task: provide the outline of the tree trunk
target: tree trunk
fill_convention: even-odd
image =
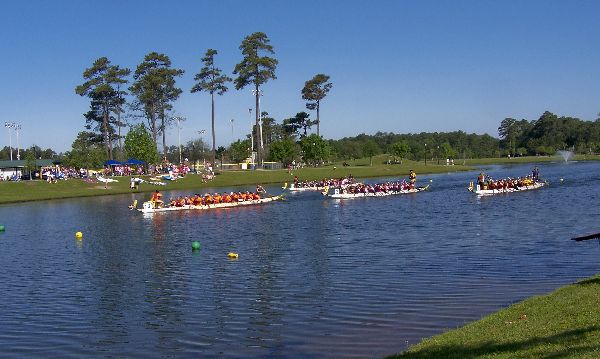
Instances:
[[[121,129],[120,112],[120,108],[118,108],[117,117],[118,134],[119,144],[119,151],[121,154],[121,155],[123,154],[122,139],[121,133]]]
[[[317,104],[316,108],[317,114],[317,135],[320,136],[320,120],[319,113],[320,101],[317,100]]]
[[[165,116],[164,109],[163,107],[161,114],[161,120],[162,138],[163,152],[163,156],[166,161],[167,158],[166,139],[166,129]]]
[[[215,93],[211,92],[211,101],[212,129],[212,159],[213,169],[215,166],[216,161],[215,140],[215,113],[214,98],[214,94]]]
[[[111,150],[109,145],[110,141],[109,142],[108,125],[108,115],[106,105],[105,106],[103,116],[103,135],[105,143],[106,153],[108,160],[112,159],[112,155]]]
[[[152,132],[152,136],[155,146],[156,150],[157,148],[157,138],[158,132],[156,126],[156,114],[154,110],[154,104],[152,104],[150,108],[149,119],[150,131]]]
[[[257,162],[260,163],[262,162],[262,150],[260,142],[260,138],[259,117],[260,112],[259,97],[260,96],[259,91],[259,85],[255,83],[255,105],[256,109],[255,118],[256,140],[257,148]]]

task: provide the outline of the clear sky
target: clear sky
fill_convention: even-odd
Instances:
[[[68,151],[77,133],[85,129],[83,115],[90,101],[75,94],[74,88],[83,82],[82,72],[98,58],[106,55],[114,64],[134,69],[148,52],[156,51],[168,54],[174,66],[187,71],[177,84],[185,91],[175,105],[176,114],[186,117],[181,133],[182,142],[198,137],[198,130],[210,130],[210,96],[204,93],[190,94],[194,74],[202,67],[201,58],[208,48],[219,50],[215,64],[230,74],[241,58],[239,46],[244,37],[256,31],[266,32],[279,60],[276,77],[263,87],[262,105],[278,122],[306,109],[300,93],[305,81],[319,73],[330,74],[334,87],[321,104],[321,134],[328,139],[380,131],[407,133],[460,130],[497,136],[497,127],[504,117],[536,119],[546,110],[562,115],[594,120],[600,110],[600,1],[481,1],[331,1],[315,0],[293,1],[79,1],[7,1],[2,1],[0,15],[0,123],[11,121],[22,123],[21,148],[34,144],[59,151]],[[216,99],[217,145],[228,145],[233,138],[242,138],[251,129],[248,111],[254,104],[250,87],[237,92],[231,84],[230,91]],[[0,147],[8,145],[8,131],[1,126]],[[177,130],[168,131],[168,143],[177,145]]]

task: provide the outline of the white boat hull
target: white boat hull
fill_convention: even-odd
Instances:
[[[544,186],[546,184],[543,182],[537,182],[533,184],[528,186],[521,186],[517,188],[495,189],[480,189],[480,185],[476,185],[476,187],[469,187],[469,190],[473,193],[477,194],[479,196],[487,196],[501,194],[519,192],[530,190],[538,189]]]
[[[154,203],[149,201],[143,203],[143,207],[137,210],[143,213],[148,213],[167,212],[171,211],[194,210],[206,210],[222,208],[231,208],[235,207],[257,205],[265,203],[271,202],[282,199],[282,196],[276,196],[270,197],[253,200],[242,201],[227,203],[223,203],[208,205],[187,205],[180,207],[173,206],[157,208],[154,208]]]
[[[342,193],[336,188],[332,194],[326,194],[328,197],[336,199],[350,199],[355,198],[378,197],[385,197],[394,195],[398,195],[416,193],[421,192],[427,190],[429,186],[424,187],[419,187],[412,189],[396,191],[368,193]]]

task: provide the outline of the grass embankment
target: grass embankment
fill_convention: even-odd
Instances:
[[[600,312],[597,307],[600,300],[600,276],[596,276],[571,285],[563,287],[547,295],[533,297],[465,326],[425,340],[418,344],[410,347],[408,351],[388,358],[418,359],[433,358],[459,359],[470,358],[600,358]]]
[[[459,163],[461,164],[464,162],[466,166],[495,165],[500,164],[504,165],[511,164],[541,163],[563,161],[563,157],[556,156],[534,156],[514,157],[510,158],[506,157],[498,158],[466,159],[465,161],[461,160],[455,160],[455,163]],[[577,161],[587,161],[600,160],[600,155],[576,155],[570,160]]]
[[[407,178],[410,169],[414,169],[419,176],[428,173],[437,173],[466,170],[470,168],[463,166],[449,166],[437,165],[429,163],[425,166],[423,162],[404,161],[403,164],[383,164],[385,156],[378,156],[373,159],[372,167],[368,158],[348,162],[351,166],[344,166],[340,163],[316,168],[304,168],[293,171],[291,176],[286,170],[223,171],[213,180],[207,183],[203,183],[200,176],[192,174],[174,182],[166,181],[167,186],[156,186],[144,183],[136,190],[130,190],[129,185],[130,177],[112,177],[120,182],[109,183],[106,190],[103,183],[89,183],[79,179],[72,179],[52,184],[42,181],[0,182],[0,203],[9,203],[29,201],[129,193],[150,192],[156,189],[163,190],[192,190],[210,187],[253,186],[260,184],[292,182],[294,175],[302,180],[306,180],[343,177],[351,174],[356,178],[381,177],[397,177]],[[141,178],[147,179],[148,175]]]

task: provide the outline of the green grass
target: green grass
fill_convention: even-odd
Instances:
[[[174,182],[165,181],[168,186],[155,186],[147,184],[141,184],[138,190],[130,190],[129,185],[130,177],[113,177],[120,182],[109,184],[106,190],[103,183],[88,183],[79,179],[72,179],[52,184],[42,181],[0,182],[0,203],[9,203],[29,201],[129,193],[151,192],[156,189],[163,190],[194,190],[202,191],[203,188],[216,187],[249,186],[251,190],[256,184],[283,183],[293,181],[294,174],[302,180],[333,178],[343,177],[351,174],[356,178],[381,177],[390,177],[407,178],[410,169],[414,169],[420,178],[427,173],[441,173],[471,169],[463,166],[439,166],[429,163],[426,167],[423,162],[404,161],[402,165],[398,164],[383,164],[388,156],[378,156],[373,158],[373,166],[369,166],[369,159],[363,159],[355,161],[349,161],[350,166],[346,167],[338,164],[314,168],[310,167],[294,170],[291,175],[285,170],[229,171],[222,171],[212,182],[202,183],[200,176],[192,174]]]
[[[600,358],[600,311],[598,307],[600,300],[600,276],[596,276],[571,285],[563,287],[547,295],[533,297],[460,328],[427,339],[409,348],[407,352],[391,356],[389,358],[417,359],[434,358],[458,359],[471,358]]]
[[[0,203],[8,203],[76,197],[80,197],[139,192],[151,192],[156,189],[165,190],[201,190],[208,187],[254,186],[258,184],[292,182],[294,174],[302,180],[307,180],[344,177],[352,174],[355,178],[386,177],[407,178],[410,169],[414,169],[421,180],[425,174],[442,173],[470,170],[486,164],[535,163],[546,161],[557,161],[558,157],[523,157],[511,159],[501,158],[466,160],[464,166],[462,160],[455,160],[455,166],[445,166],[445,160],[435,161],[428,161],[427,166],[423,161],[417,162],[408,160],[404,160],[402,164],[384,164],[387,160],[393,158],[387,155],[374,156],[372,167],[369,158],[364,158],[346,162],[351,166],[343,166],[341,161],[327,166],[314,168],[310,167],[294,170],[292,175],[288,174],[287,170],[258,171],[223,171],[212,181],[208,183],[203,183],[198,175],[190,175],[183,179],[173,182],[168,182],[167,186],[159,187],[146,184],[142,184],[138,190],[133,191],[129,189],[129,177],[116,177],[120,182],[110,184],[108,189],[104,189],[103,183],[92,184],[76,179],[50,184],[43,181],[0,182]],[[577,156],[575,160],[600,160],[600,156]]]
[[[498,158],[467,159],[464,162],[466,166],[490,165],[497,164],[516,164],[539,163],[552,162],[563,161],[562,157],[558,156],[526,156],[522,157],[515,157],[510,159],[506,157]],[[576,155],[572,160],[582,161],[595,160],[600,160],[600,155]],[[455,163],[459,163],[462,164],[464,160],[455,160]]]

